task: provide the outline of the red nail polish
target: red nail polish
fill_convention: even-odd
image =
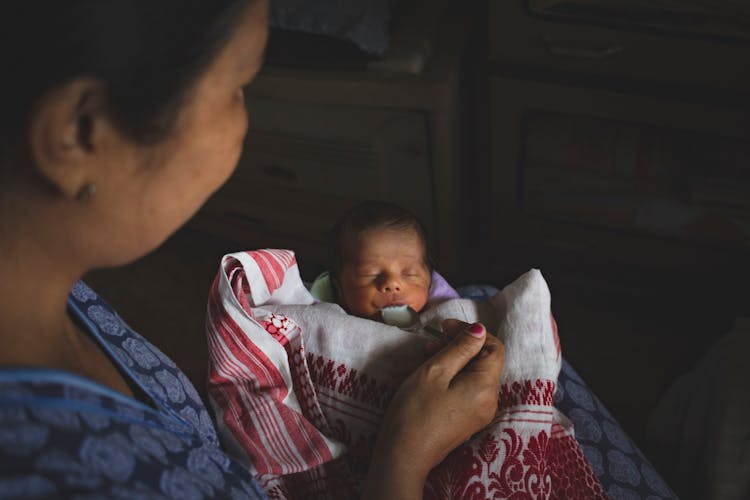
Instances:
[[[472,335],[476,337],[482,337],[484,332],[484,328],[482,324],[478,323],[475,323],[468,327],[468,332]]]

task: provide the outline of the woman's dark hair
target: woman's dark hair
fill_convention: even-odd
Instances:
[[[347,244],[369,230],[385,228],[397,230],[413,230],[422,241],[425,252],[424,258],[429,270],[433,269],[428,240],[425,228],[419,219],[411,212],[404,208],[389,202],[369,200],[360,203],[349,210],[344,215],[333,227],[329,236],[331,263],[330,274],[333,279],[337,279],[342,266]]]
[[[247,2],[239,0],[11,0],[0,4],[0,64],[3,68],[0,80],[0,162],[7,158],[23,137],[28,114],[37,100],[50,88],[79,77],[89,77],[99,80],[106,88],[111,113],[124,132],[141,143],[158,141],[171,130],[183,100],[193,84],[230,37],[239,10]]]

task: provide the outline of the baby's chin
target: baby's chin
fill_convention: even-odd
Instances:
[[[345,309],[348,314],[359,317],[365,319],[369,319],[375,321],[381,321],[381,310],[379,309],[355,310],[351,309]]]

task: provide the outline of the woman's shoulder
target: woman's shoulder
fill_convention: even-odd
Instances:
[[[101,347],[118,367],[127,381],[151,403],[153,407],[162,414],[191,424],[203,441],[213,445],[219,444],[216,432],[204,403],[191,381],[167,355],[132,329],[104,300],[82,282],[78,282],[72,290],[68,301],[69,313],[79,324]]]
[[[265,498],[247,470],[219,449],[215,432],[205,407],[191,383],[171,360],[130,328],[93,290],[80,282],[72,289],[68,304],[70,314],[109,354],[117,366],[152,399],[152,406],[130,398],[90,380],[68,372],[38,368],[0,368],[0,490],[12,497],[67,497],[81,493],[90,493],[110,498],[165,498],[190,497]]]
[[[143,404],[75,375],[55,370],[7,368],[0,370],[0,491],[12,498],[44,497],[65,498],[80,494],[102,495],[106,498],[176,498],[186,495],[191,498],[217,497],[264,498],[248,473],[219,449],[201,440],[189,424],[162,414]]]

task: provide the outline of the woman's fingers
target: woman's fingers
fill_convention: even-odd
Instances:
[[[499,382],[504,366],[504,354],[505,348],[503,343],[496,337],[492,335],[487,335],[485,343],[480,352],[472,361],[470,366],[471,372],[484,372],[489,379]]]
[[[446,338],[449,340],[453,339],[461,333],[464,329],[470,325],[470,324],[460,320],[451,318],[442,321],[442,330]]]
[[[502,373],[504,356],[504,345],[498,338],[492,335],[487,332],[485,341],[481,350],[471,362],[473,371],[477,366],[477,361],[489,356],[490,357],[478,365],[478,369],[486,371],[492,376],[498,379]],[[456,319],[445,319],[442,324],[442,328],[445,335],[451,342],[466,329],[472,325]],[[433,348],[433,353],[438,350]]]
[[[479,351],[475,353],[475,348],[478,343],[473,341],[471,336],[465,340],[455,341],[459,336],[467,334],[472,325],[456,319],[445,319],[441,325],[447,341],[430,341],[427,345],[427,351],[433,357],[428,363],[437,363],[446,368],[446,375],[455,375],[459,371],[468,369],[474,372],[479,371],[486,372],[488,377],[493,380],[499,380],[504,366],[504,345],[498,338],[486,332],[481,333],[477,330],[473,337],[480,340],[484,336],[484,343]],[[445,364],[446,359],[452,359],[453,363]],[[435,355],[441,351],[446,351],[439,357]],[[456,365],[461,365],[457,372],[455,368]],[[457,352],[466,354],[456,356]],[[484,325],[474,323],[480,327]],[[467,352],[467,342],[469,347]]]
[[[490,422],[497,409],[499,378],[502,372],[504,351],[502,343],[496,338],[488,335],[483,325],[477,323],[470,325],[456,320],[443,322],[443,329],[450,341],[436,354],[424,363],[402,383],[384,417],[368,476],[369,498],[408,497],[420,498],[428,471],[445,458],[449,453]]]
[[[450,333],[446,332],[449,336],[454,335],[452,340],[447,344],[427,362],[432,366],[439,369],[439,374],[447,385],[482,349],[487,336],[484,326],[479,323],[468,324],[454,320],[456,324],[444,322],[443,327],[447,326]],[[460,323],[464,326],[457,335],[453,334]]]
[[[481,324],[468,325],[457,323],[443,324],[445,332],[456,328],[461,332],[450,341],[443,353],[447,356],[452,356],[455,363],[460,364],[466,357],[459,355],[466,350],[459,348],[466,345],[467,335],[471,337],[472,332],[484,331],[483,342],[480,349],[453,377],[450,381],[450,387],[465,397],[464,403],[467,407],[472,408],[473,415],[482,426],[491,420],[497,410],[500,380],[504,366],[504,344],[497,338],[487,333]],[[451,345],[455,346],[454,350],[449,349]],[[474,347],[476,343],[470,345]]]

